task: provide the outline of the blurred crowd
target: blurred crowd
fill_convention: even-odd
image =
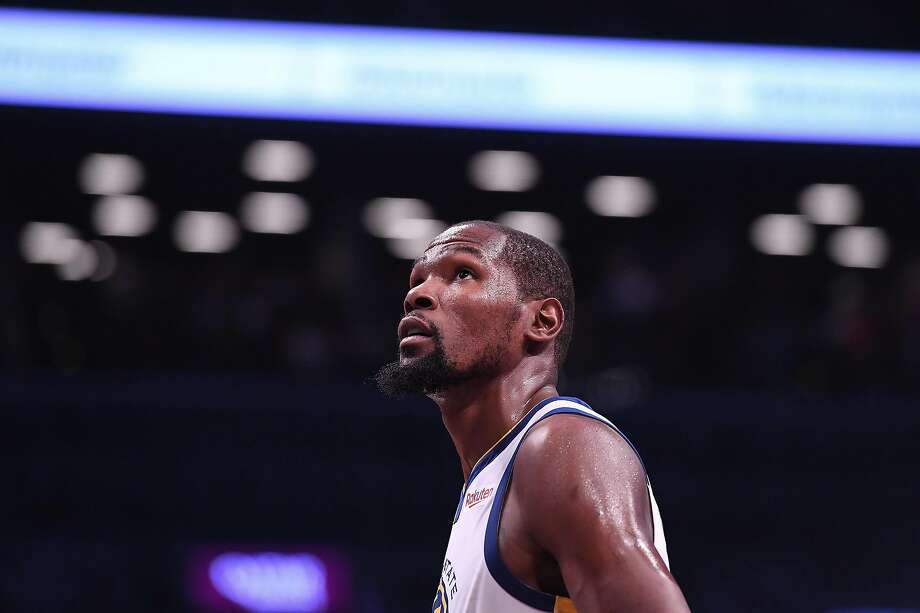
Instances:
[[[802,274],[798,262],[742,253],[746,245],[701,245],[710,252],[691,257],[687,246],[664,258],[649,246],[616,245],[605,252],[563,244],[575,270],[577,301],[575,337],[565,375],[610,389],[615,404],[634,402],[656,387],[742,387],[822,393],[875,390],[917,390],[914,374],[920,366],[920,260],[908,261],[885,273],[839,269],[826,276]],[[330,375],[363,379],[396,354],[395,330],[411,262],[393,258],[356,227],[354,240],[362,243],[363,256],[319,239],[316,256],[264,264],[245,262],[241,256],[200,256],[195,266],[138,259],[129,252],[121,253],[118,270],[104,282],[62,285],[50,269],[28,268],[30,279],[6,292],[2,342],[3,365],[10,370],[76,373],[82,370],[241,371],[283,373],[320,378]]]

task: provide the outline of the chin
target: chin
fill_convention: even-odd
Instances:
[[[399,363],[402,365],[424,356],[431,352],[420,349],[409,349],[407,350],[399,350]]]

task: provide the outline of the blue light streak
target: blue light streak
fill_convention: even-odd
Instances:
[[[920,146],[920,54],[916,53],[591,38],[88,13],[0,8],[0,104],[32,106],[453,127],[627,135]]]

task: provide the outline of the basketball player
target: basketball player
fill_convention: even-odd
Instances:
[[[433,613],[518,613],[546,611],[589,613],[684,612],[690,610],[670,572],[660,516],[645,470],[633,447],[612,424],[579,399],[559,396],[556,388],[558,372],[571,338],[574,310],[571,275],[565,262],[553,248],[532,236],[492,222],[474,221],[454,225],[435,238],[412,268],[404,308],[405,317],[398,324],[399,360],[383,367],[375,377],[386,394],[424,393],[437,403],[457,451],[465,479],[432,609]]]

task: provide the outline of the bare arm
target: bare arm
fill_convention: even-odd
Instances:
[[[537,547],[547,552],[557,563],[564,583],[579,613],[680,613],[690,611],[683,595],[654,546],[645,473],[637,456],[626,441],[604,424],[582,417],[558,415],[536,426],[522,445],[516,461],[510,493],[521,501],[524,528]]]

